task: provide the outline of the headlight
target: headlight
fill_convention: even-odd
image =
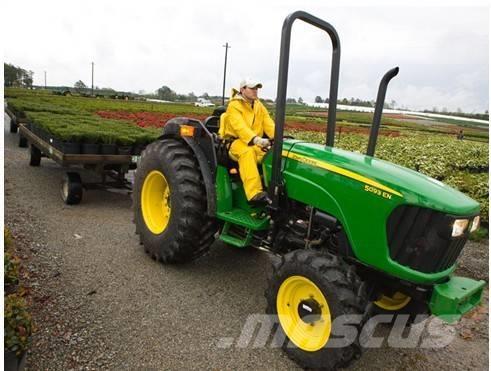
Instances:
[[[456,219],[453,224],[452,237],[458,237],[462,235],[463,235],[467,228],[469,223],[469,220],[465,219]]]
[[[471,233],[475,231],[479,228],[480,224],[480,216],[477,216],[473,219],[470,231]]]

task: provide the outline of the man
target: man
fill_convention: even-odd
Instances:
[[[262,137],[266,135],[269,139],[274,139],[274,123],[267,110],[258,98],[258,89],[262,88],[262,84],[253,79],[245,79],[240,84],[240,91],[234,89],[226,111],[221,117],[220,124],[219,136],[223,138],[230,138],[235,139],[230,146],[229,154],[232,159],[238,162],[239,170],[247,200],[252,204],[258,206],[270,203],[267,193],[263,191],[260,175],[257,166],[262,160],[271,144],[270,140]]]

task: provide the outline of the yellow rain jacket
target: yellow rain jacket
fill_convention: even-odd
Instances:
[[[248,201],[263,189],[260,175],[258,171],[257,164],[261,163],[265,153],[260,147],[252,144],[252,141],[255,136],[262,137],[265,133],[270,139],[274,139],[274,123],[264,105],[257,98],[254,102],[253,106],[242,97],[236,89],[233,89],[231,99],[225,113],[221,115],[220,120],[219,136],[223,138],[235,138],[230,147],[229,154],[232,159],[238,162],[240,176],[243,183],[245,193]]]
[[[221,116],[219,134],[223,138],[238,138],[247,145],[256,136],[263,137],[264,133],[272,140],[274,136],[274,121],[271,119],[267,110],[258,98],[254,103],[254,107],[243,98],[236,89],[232,89],[232,96],[228,105],[226,113]]]

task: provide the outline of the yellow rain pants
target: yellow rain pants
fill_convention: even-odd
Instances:
[[[241,179],[242,180],[247,200],[249,200],[254,197],[258,193],[263,191],[261,180],[257,165],[261,163],[265,154],[259,146],[253,145],[249,146],[239,139],[236,139],[230,146],[229,154],[232,159],[238,162],[239,166],[239,171]]]

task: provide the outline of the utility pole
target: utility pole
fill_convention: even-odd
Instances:
[[[228,49],[231,48],[228,43],[227,41],[226,44],[222,46],[225,47],[225,54],[224,73],[223,81],[222,100],[222,106],[226,105],[225,104],[224,102],[225,100],[225,91],[226,75],[227,61],[227,57]]]
[[[44,71],[44,81],[45,89],[47,89],[47,73],[48,72]]]
[[[92,92],[93,93],[91,93],[93,97],[94,95],[94,62],[90,63],[92,64],[92,84],[91,88]]]

